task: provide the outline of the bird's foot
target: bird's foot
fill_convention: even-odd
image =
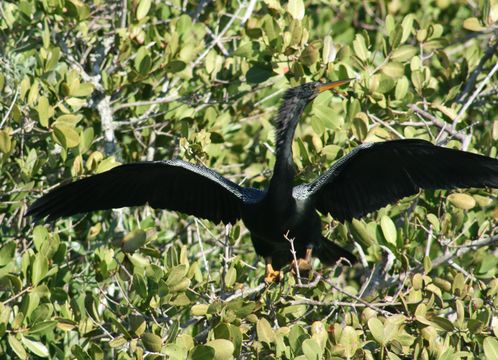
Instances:
[[[270,284],[275,282],[279,282],[281,278],[281,272],[279,271],[274,270],[271,265],[270,263],[269,265],[267,265],[265,277],[264,279],[265,283]]]
[[[293,260],[292,263],[292,267],[293,271],[297,271],[297,267],[299,270],[300,271],[307,271],[311,270],[312,267],[311,264],[308,260],[300,258],[301,259]]]
[[[298,275],[298,274],[302,277],[307,277],[311,271],[312,269],[312,249],[307,249],[306,252],[305,258],[301,258],[293,260],[291,264],[291,270],[294,275]]]
[[[280,271],[274,270],[272,264],[272,260],[270,257],[266,258],[266,271],[264,280],[266,284],[270,284],[274,282],[279,282],[280,280],[282,275]]]

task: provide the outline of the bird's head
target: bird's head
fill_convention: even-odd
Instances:
[[[288,90],[284,96],[286,99],[295,98],[307,103],[312,100],[322,92],[324,91],[331,90],[349,82],[356,79],[350,78],[331,82],[324,83],[320,82],[309,82],[298,86]]]

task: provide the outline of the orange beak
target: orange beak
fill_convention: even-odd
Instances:
[[[320,93],[324,91],[330,90],[338,87],[357,79],[353,78],[350,78],[348,79],[340,80],[327,83],[324,84],[318,87],[318,92]]]

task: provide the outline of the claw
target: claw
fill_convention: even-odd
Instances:
[[[280,280],[281,276],[281,272],[279,271],[274,270],[272,266],[272,259],[270,258],[266,258],[266,272],[264,280],[267,284],[270,284],[274,282],[278,282]]]
[[[306,254],[304,258],[300,258],[296,260],[293,260],[291,266],[292,271],[296,276],[297,272],[297,268],[299,270],[300,275],[306,275],[311,269],[312,271],[312,263],[311,265],[312,257],[312,250],[313,249],[310,248],[306,249]]]

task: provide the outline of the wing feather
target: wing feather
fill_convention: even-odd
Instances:
[[[223,177],[211,169],[179,160],[160,162],[142,162],[122,165],[103,173],[92,176],[67,184],[58,187],[34,202],[29,208],[27,214],[39,218],[47,217],[52,220],[62,217],[99,210],[144,205],[148,203],[151,207],[178,211],[216,222],[233,223],[241,216],[240,212],[243,205],[257,200],[263,193],[255,189],[244,188]]]
[[[300,196],[312,200],[319,211],[330,214],[340,221],[350,220],[364,215],[407,196],[415,194],[421,189],[443,189],[477,187],[489,187],[498,188],[498,160],[473,153],[436,146],[429,142],[422,140],[410,139],[364,144],[356,148],[352,152],[335,163],[331,168],[310,184],[301,185],[298,192]]]

